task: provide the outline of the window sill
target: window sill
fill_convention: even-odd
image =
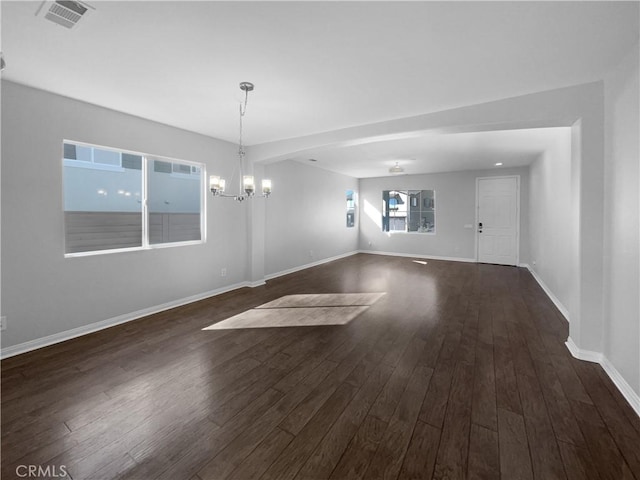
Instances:
[[[410,232],[396,231],[392,231],[390,232],[384,232],[382,233],[387,233],[393,235],[429,235],[433,236],[436,235],[436,232]]]
[[[65,253],[64,258],[86,257],[91,256],[131,252],[146,251],[166,248],[197,245],[205,244],[207,240],[199,240],[195,241],[190,241],[156,244],[145,246],[125,248],[81,252]]]

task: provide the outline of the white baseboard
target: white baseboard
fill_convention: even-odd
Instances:
[[[317,266],[333,261],[351,256],[361,252],[358,251],[350,251],[350,252],[327,258],[303,265],[295,267],[285,270],[281,271],[271,274],[265,275],[265,280],[270,280],[275,278],[293,273],[313,267]]]
[[[349,256],[354,255],[358,251],[354,251],[318,261],[266,276],[265,279],[252,282],[247,281],[220,288],[140,310],[86,325],[4,348],[0,349],[0,359],[6,358],[31,351],[102,330],[108,328],[180,306],[241,288],[246,287],[254,288],[265,284],[267,280]]]
[[[1,349],[0,354],[0,358],[3,359],[58,343],[111,327],[131,321],[153,314],[201,300],[244,287],[253,286],[258,286],[245,282],[239,283],[187,297],[114,317],[87,325],[68,330]]]
[[[527,268],[536,281],[568,322],[570,322],[569,312],[568,310],[553,293],[549,288],[539,276],[535,270],[528,264],[520,264],[521,267]]]
[[[632,407],[636,413],[640,416],[640,396],[632,388],[603,353],[582,349],[577,346],[570,336],[565,344],[572,355],[577,359],[600,364],[615,385]],[[570,320],[568,310],[564,306],[551,291],[548,287],[531,267],[527,264],[521,264],[520,266],[527,268],[537,282],[546,294],[562,314],[568,322]]]
[[[367,250],[359,250],[355,253],[360,253],[377,255],[390,256],[395,256],[409,258],[416,258],[425,259],[440,260],[461,262],[472,263],[476,263],[476,260],[472,258],[458,257],[451,257],[430,255],[390,252]]]
[[[602,362],[600,363],[602,367],[618,389],[629,403],[639,417],[640,415],[640,396],[631,387],[608,359],[606,356],[603,356]]]
[[[566,346],[572,355],[577,359],[600,364],[615,385],[632,407],[636,413],[640,416],[640,396],[632,388],[603,353],[582,349],[577,346],[570,336],[565,343]],[[566,319],[570,322],[568,311],[531,267],[527,263],[520,266],[527,268],[537,282],[546,294]]]
[[[588,361],[594,363],[602,364],[604,357],[602,353],[586,350],[580,349],[573,341],[570,336],[565,343],[571,354],[576,358],[581,360]]]
[[[629,403],[639,417],[640,415],[640,395],[636,393],[623,377],[617,370],[604,354],[597,352],[580,349],[569,336],[565,343],[571,354],[578,359],[600,364],[614,384]]]

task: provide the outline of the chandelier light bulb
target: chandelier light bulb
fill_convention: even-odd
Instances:
[[[226,180],[216,175],[211,175],[209,180],[209,184],[210,190],[213,195],[220,195],[224,193],[226,184]]]
[[[262,191],[263,195],[267,196],[271,193],[272,185],[271,180],[269,179],[263,179],[262,182]]]
[[[243,184],[244,190],[249,196],[253,194],[255,190],[255,184],[254,177],[249,175],[245,175],[243,179]]]

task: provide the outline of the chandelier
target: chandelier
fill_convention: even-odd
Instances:
[[[399,162],[396,162],[395,166],[389,168],[389,173],[394,174],[400,174],[404,172],[404,168],[400,166],[399,167]]]
[[[210,175],[209,182],[211,192],[214,196],[221,197],[232,198],[240,202],[248,198],[255,196],[255,178],[251,175],[243,175],[243,167],[245,154],[242,135],[243,133],[243,118],[246,112],[248,93],[254,89],[254,85],[249,82],[240,82],[240,89],[245,92],[244,102],[240,104],[239,151],[238,149],[239,165],[239,189],[237,194],[225,192],[226,180],[217,175]],[[268,197],[271,193],[271,180],[267,179],[262,179],[262,197]]]

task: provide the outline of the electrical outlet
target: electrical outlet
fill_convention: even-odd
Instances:
[[[6,330],[7,326],[7,320],[6,316],[1,316],[0,319],[0,331],[2,331]]]
[[[227,271],[226,267],[221,269],[221,277],[225,277],[227,275]]]

